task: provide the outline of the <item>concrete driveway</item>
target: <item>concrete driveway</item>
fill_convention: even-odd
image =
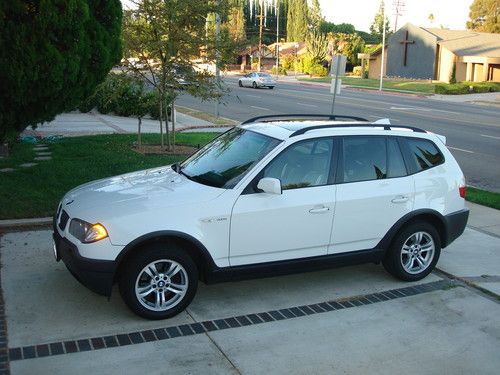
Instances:
[[[206,286],[202,284],[193,302],[185,313],[164,321],[145,321],[133,315],[122,302],[116,289],[110,301],[92,293],[78,283],[61,264],[54,261],[51,248],[51,232],[47,230],[7,233],[1,239],[1,275],[8,340],[9,359],[0,349],[0,373],[10,366],[11,374],[133,374],[137,373],[160,374],[222,374],[320,374],[324,373],[497,374],[500,367],[500,298],[495,293],[500,293],[500,237],[468,228],[462,237],[444,251],[438,265],[445,272],[435,272],[419,283],[403,283],[389,276],[380,265],[367,265],[279,277]],[[460,280],[450,279],[449,274],[460,276]]]

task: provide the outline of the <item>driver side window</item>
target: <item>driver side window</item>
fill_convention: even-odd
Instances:
[[[275,158],[263,171],[263,177],[270,177],[280,179],[283,190],[328,185],[333,148],[333,138],[318,138],[299,142],[289,147]]]

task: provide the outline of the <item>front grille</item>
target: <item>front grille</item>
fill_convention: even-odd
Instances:
[[[65,228],[69,219],[69,216],[65,210],[63,210],[59,221],[59,227],[63,232]]]

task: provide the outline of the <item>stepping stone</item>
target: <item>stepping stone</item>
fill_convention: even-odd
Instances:
[[[50,156],[37,156],[39,157],[35,157],[34,160],[39,161],[43,161],[50,160],[53,158]]]
[[[33,146],[33,149],[46,149],[49,147],[46,145],[37,145]]]
[[[20,167],[26,168],[34,166],[38,164],[39,163],[23,163],[25,164],[21,164]]]
[[[42,151],[37,151],[36,154],[36,156],[50,156],[53,154],[50,152],[46,151],[40,152]]]
[[[0,172],[11,172],[15,170],[14,168],[2,168],[4,169],[0,169]]]

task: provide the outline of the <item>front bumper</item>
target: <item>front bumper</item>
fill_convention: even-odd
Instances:
[[[468,220],[469,214],[469,209],[465,208],[461,210],[448,215],[444,216],[444,221],[446,229],[446,234],[445,243],[441,245],[443,248],[447,246],[451,243],[463,233],[465,229]]]
[[[110,296],[114,279],[114,275],[116,270],[116,261],[96,260],[82,257],[79,253],[77,246],[59,234],[56,228],[54,228],[53,239],[59,258],[63,261],[67,268],[78,281],[91,290],[101,295]]]

